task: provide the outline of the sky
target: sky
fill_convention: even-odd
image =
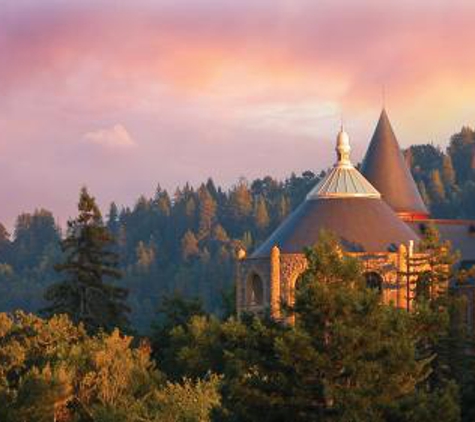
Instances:
[[[171,191],[187,182],[197,185],[211,176],[219,184],[229,187],[242,176],[250,180],[268,175],[280,178],[306,170],[318,171],[331,165],[334,159],[334,140],[342,120],[351,137],[354,162],[361,160],[375,126],[384,101],[401,146],[431,142],[445,147],[451,134],[475,121],[475,2],[471,0],[239,0],[0,0],[0,221],[11,228],[18,214],[41,208],[51,209],[62,226],[75,212],[79,188],[86,184],[105,210],[111,201],[132,207],[139,195],[152,196],[158,183]]]

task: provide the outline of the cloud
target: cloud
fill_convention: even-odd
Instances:
[[[108,148],[119,149],[126,149],[133,148],[138,145],[124,126],[120,124],[117,124],[112,127],[89,132],[83,135],[83,140],[90,144],[97,145]]]
[[[342,115],[352,139],[355,163],[363,156],[380,110],[382,85],[386,86],[386,103],[401,145],[432,141],[443,144],[462,124],[474,124],[475,58],[466,47],[475,43],[474,0],[387,0],[268,0],[235,2],[228,0],[136,0],[132,2],[111,2],[107,0],[0,0],[0,162],[3,166],[0,198],[14,198],[0,210],[0,220],[12,220],[18,212],[43,206],[66,218],[73,214],[78,187],[86,183],[104,204],[112,200],[129,205],[139,193],[147,193],[158,182],[171,189],[184,182],[199,183],[210,175],[219,183],[232,184],[242,175],[250,178],[269,174],[278,177],[309,168],[317,171],[333,163],[334,138]]]

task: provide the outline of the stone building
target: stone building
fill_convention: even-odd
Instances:
[[[424,256],[414,251],[427,224],[435,224],[444,239],[450,240],[462,254],[461,266],[475,265],[475,222],[450,220],[431,220],[402,154],[385,110],[383,110],[364,160],[361,174],[352,164],[350,158],[351,149],[348,134],[341,130],[337,137],[335,165],[308,194],[305,200],[275,231],[271,236],[248,257],[244,251],[240,252],[237,276],[236,302],[238,312],[262,312],[268,309],[274,318],[281,318],[281,303],[292,303],[296,284],[307,264],[303,249],[316,243],[322,230],[332,232],[339,240],[345,252],[361,260],[368,285],[379,290],[385,303],[392,303],[400,308],[410,309],[413,297],[414,274],[424,270]],[[466,289],[465,294],[473,299],[473,289]],[[468,318],[475,320],[471,306]]]

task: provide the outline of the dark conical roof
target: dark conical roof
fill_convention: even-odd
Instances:
[[[279,247],[282,253],[302,253],[305,247],[310,247],[316,244],[322,230],[333,232],[347,252],[364,252],[373,253],[394,250],[401,244],[408,244],[409,240],[418,241],[419,237],[408,225],[403,222],[383,200],[375,198],[367,198],[353,197],[351,198],[332,198],[308,199],[301,204],[251,256],[253,258],[261,258],[270,256],[271,249],[275,244]]]
[[[405,161],[385,110],[383,108],[378,122],[362,165],[362,173],[369,181],[381,194],[383,199],[392,207],[394,211],[402,215],[409,215],[428,216],[428,210],[424,204],[410,171]]]

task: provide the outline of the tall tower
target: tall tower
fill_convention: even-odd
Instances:
[[[381,194],[383,199],[403,220],[408,221],[423,220],[429,218],[429,213],[422,199],[409,169],[406,163],[391,125],[385,109],[383,109],[378,122],[362,165],[362,173],[368,180]]]

